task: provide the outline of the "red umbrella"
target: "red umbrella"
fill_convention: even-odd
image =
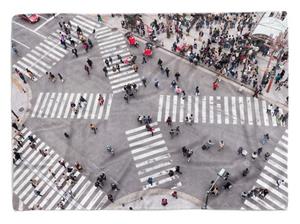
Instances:
[[[148,48],[147,47],[144,51],[144,55],[147,56],[151,56],[152,54],[152,50]]]
[[[134,37],[132,36],[131,36],[128,38],[130,45],[135,45],[136,41]]]

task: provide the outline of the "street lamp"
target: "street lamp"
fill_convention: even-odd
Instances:
[[[217,174],[217,179],[216,177],[215,181],[213,181],[208,191],[206,191],[205,198],[205,202],[202,208],[203,209],[207,209],[208,202],[209,196],[212,190],[215,186],[220,177],[224,178],[223,177],[225,176],[226,172],[226,171],[223,167]]]

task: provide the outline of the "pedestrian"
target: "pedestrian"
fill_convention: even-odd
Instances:
[[[280,186],[286,182],[282,179],[278,179],[276,182],[277,186],[277,188],[278,190]]]
[[[247,167],[244,171],[243,169],[242,176],[244,177],[248,175],[249,171],[249,169]]]
[[[63,76],[59,73],[57,74],[62,83],[64,82]]]
[[[82,96],[80,96],[78,105],[79,105],[80,108],[82,108],[82,104],[81,106],[82,102],[86,107],[87,103],[87,100]]]
[[[168,67],[166,67],[165,70],[167,78],[169,78],[169,73],[170,71]]]
[[[219,86],[218,82],[214,81],[213,84],[213,90],[216,90]]]
[[[14,122],[12,123],[12,127],[18,131],[20,131],[20,129],[19,129],[17,124]]]
[[[253,152],[251,156],[253,161],[257,158],[257,152]]]
[[[145,56],[143,56],[143,57],[142,61],[143,59],[142,64],[148,63],[147,62]]]
[[[102,22],[102,18],[100,14],[97,14],[97,18],[98,22],[102,23],[100,22]]]
[[[128,103],[129,103],[129,99],[128,94],[125,94],[124,96],[124,100]]]
[[[120,72],[120,68],[119,64],[116,64],[116,68],[118,71],[119,72]],[[137,69],[136,70],[137,72]]]
[[[114,200],[112,194],[109,194],[107,195],[109,202],[110,200],[113,204]]]
[[[224,149],[224,145],[225,145],[223,140],[220,140],[219,144],[219,148],[218,151],[220,151]]]
[[[121,56],[118,54],[117,57],[120,61],[120,63],[124,63]]]
[[[169,170],[168,174],[170,177],[174,176],[174,171],[173,170]]]
[[[180,171],[180,166],[177,165],[175,168],[175,172],[181,174],[182,174],[181,169]]]
[[[181,91],[182,95],[182,96],[183,101],[186,97],[186,94],[184,90]]]
[[[105,77],[108,77],[108,71],[106,66],[104,66],[103,71],[105,75]]]
[[[115,71],[117,70],[115,66],[113,66],[112,69],[113,72],[117,72]]]
[[[31,142],[35,143],[36,141],[32,135],[29,135],[28,138]]]
[[[154,82],[154,86],[157,88],[159,88],[159,80],[155,79]]]
[[[96,125],[91,123],[90,125],[90,129],[95,132],[93,133],[96,134],[97,132],[97,127],[95,126]]]
[[[54,179],[56,175],[49,167],[48,171],[51,175]]]
[[[91,61],[88,57],[87,59],[87,63],[88,65],[92,70],[92,66],[93,64],[92,59]]]
[[[159,57],[158,62],[159,67],[160,65],[161,71],[163,69],[162,64],[163,62]]]
[[[144,77],[142,77],[142,82],[145,88],[147,86],[146,83],[147,83],[147,79]]]
[[[253,99],[254,97],[258,98],[258,95],[260,91],[259,88],[256,88],[253,95]]]
[[[111,183],[111,188],[113,191],[117,191],[120,190],[116,184],[115,183]]]
[[[27,85],[27,82],[24,75],[22,74],[24,73],[22,73],[16,69],[15,69],[17,73],[25,85],[26,83]]]
[[[112,64],[113,61],[111,56],[108,57],[110,58],[108,58],[110,63]]]
[[[84,65],[84,68],[88,75],[90,75],[90,71],[88,66],[86,65]]]
[[[78,57],[77,50],[78,49],[74,48],[73,47],[72,52],[75,56],[77,59]]]
[[[111,67],[110,66],[108,59],[105,59],[105,63],[107,67]]]
[[[263,148],[261,147],[260,146],[257,150],[258,157],[259,155],[260,157],[260,155],[262,152]]]
[[[22,154],[16,151],[14,151],[14,165],[16,161],[21,160],[22,161],[21,155]]]
[[[278,106],[274,109],[273,114],[273,116],[277,116],[279,112],[279,107]]]
[[[64,132],[64,136],[67,138],[70,138],[69,134],[66,132]]]
[[[165,206],[169,203],[168,202],[166,198],[162,198],[161,203],[161,205]]]
[[[183,145],[182,150],[182,151],[184,158],[187,154],[188,150],[185,145],[184,147]]]
[[[197,96],[201,95],[200,94],[199,86],[196,86],[195,91],[195,95]]]
[[[39,190],[34,190],[34,192],[37,196],[41,196],[42,197],[43,196]]]
[[[147,180],[148,184],[150,184],[152,187],[153,183],[153,178],[151,177],[150,176]]]
[[[187,162],[190,162],[192,154],[193,154],[193,150],[192,149],[188,149],[187,152],[186,157],[187,155]]]
[[[268,152],[266,152],[264,156],[266,162],[267,160],[268,162],[269,156],[270,158],[270,153]]]
[[[138,65],[137,64],[133,64],[132,67],[136,73],[138,70]]]
[[[37,187],[39,183],[38,179],[34,178],[33,177],[30,181],[31,185],[35,188]]]
[[[166,122],[168,125],[169,126],[173,125],[172,124],[172,120],[171,116],[167,116],[169,117],[167,118]]]
[[[57,162],[65,168],[67,168],[66,165],[65,160],[63,159],[61,159]]]
[[[102,95],[100,94],[99,93],[98,102],[101,107],[104,103],[104,99]]]
[[[173,191],[171,195],[173,195],[171,196],[177,199],[178,199],[177,191]]]
[[[177,72],[176,71],[175,76],[177,83],[179,80],[180,75],[181,76],[179,72]]]

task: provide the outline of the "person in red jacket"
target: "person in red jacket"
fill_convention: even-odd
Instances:
[[[220,87],[219,86],[218,82],[214,81],[216,82],[213,82],[213,90],[215,90]]]

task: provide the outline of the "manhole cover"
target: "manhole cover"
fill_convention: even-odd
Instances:
[[[19,112],[23,112],[24,110],[24,108],[22,106],[20,109],[19,107]]]

